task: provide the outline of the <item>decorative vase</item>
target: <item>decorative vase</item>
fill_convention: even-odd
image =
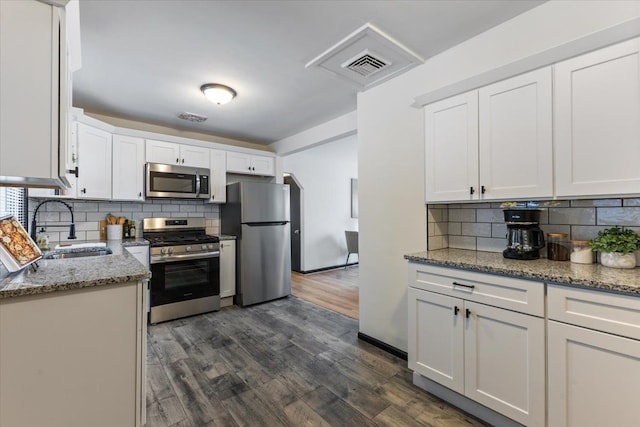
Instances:
[[[624,254],[617,252],[603,252],[600,257],[601,265],[614,268],[635,268],[636,264],[636,257],[635,253]]]

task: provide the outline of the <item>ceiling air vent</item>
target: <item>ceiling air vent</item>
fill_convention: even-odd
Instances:
[[[208,117],[196,114],[195,113],[183,112],[178,115],[179,118],[185,120],[193,122],[200,123],[205,121],[209,118]]]
[[[365,90],[391,78],[395,77],[424,62],[423,58],[390,36],[368,22],[306,64],[306,68],[316,67],[328,71],[333,75],[356,86],[361,90]]]
[[[346,68],[359,74],[364,77],[368,77],[380,71],[390,65],[391,65],[391,62],[383,59],[380,55],[374,54],[366,49],[365,51],[345,62],[342,67]]]

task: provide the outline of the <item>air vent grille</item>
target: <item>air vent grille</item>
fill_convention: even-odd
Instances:
[[[365,54],[360,54],[354,59],[350,59],[344,67],[361,75],[361,76],[368,77],[376,73],[389,66],[390,62],[375,56],[368,52],[363,53]]]
[[[183,112],[178,115],[179,118],[185,120],[193,122],[200,123],[205,121],[209,118],[208,117],[196,114],[195,113]]]

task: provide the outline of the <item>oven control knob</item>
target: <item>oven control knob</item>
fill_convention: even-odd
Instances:
[[[190,252],[192,249],[192,247],[191,246],[187,246],[185,249],[186,252]]]
[[[208,245],[204,244],[202,246],[202,250],[206,250],[208,249]]]
[[[173,254],[174,250],[173,247],[169,247],[167,250],[168,254]]]
[[[208,247],[208,249],[214,249],[214,244],[209,244]]]
[[[160,253],[163,255],[165,255],[167,252],[167,248],[164,248],[164,247],[160,249]]]

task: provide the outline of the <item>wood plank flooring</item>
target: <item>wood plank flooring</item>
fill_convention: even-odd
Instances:
[[[278,426],[428,426],[439,427],[484,425],[479,421],[413,386],[405,361],[357,339],[358,326],[357,321],[292,296],[287,298],[246,308],[226,307],[220,311],[150,326],[148,330],[147,389],[147,427]]]
[[[355,319],[359,319],[359,298],[358,279],[359,271],[357,266],[351,266],[346,269],[342,268],[315,273],[307,274],[292,272],[291,280],[292,294],[297,297],[329,309],[338,312]]]

